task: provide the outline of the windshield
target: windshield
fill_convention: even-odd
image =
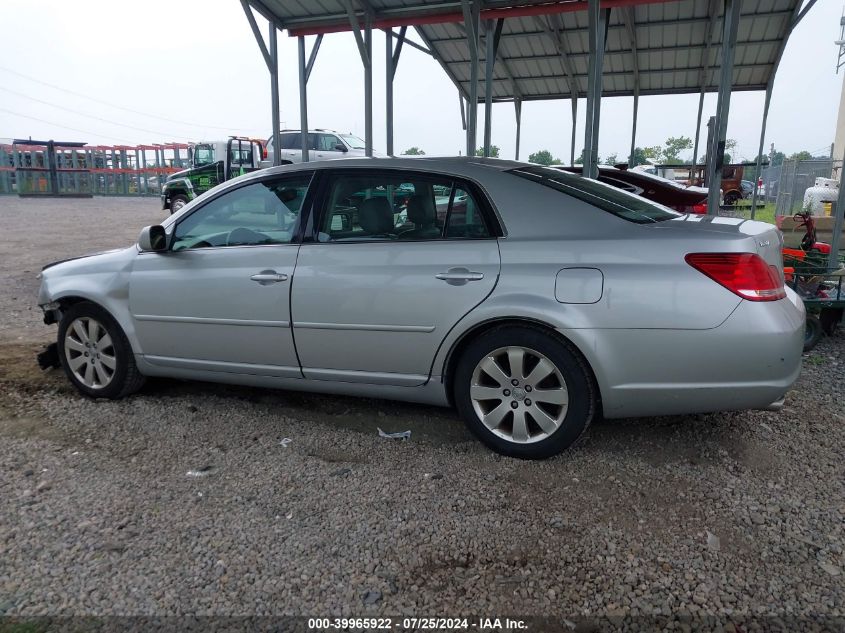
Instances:
[[[353,149],[365,149],[365,142],[359,138],[353,135],[349,134],[340,134],[341,138]]]
[[[202,166],[210,164],[214,162],[214,156],[213,147],[210,145],[197,145],[194,149],[194,166]]]
[[[544,167],[532,166],[510,170],[509,173],[555,190],[588,203],[627,221],[643,224],[665,221],[681,215],[663,206],[643,198],[587,178]]]

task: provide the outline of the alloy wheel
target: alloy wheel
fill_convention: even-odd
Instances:
[[[114,346],[111,337],[102,324],[91,317],[79,317],[70,324],[66,331],[64,341],[64,352],[68,367],[76,378],[87,387],[93,389],[101,389],[109,385],[114,376],[117,364]]]
[[[500,347],[484,356],[477,364],[472,374],[470,390],[470,396],[475,413],[488,430],[507,441],[524,444],[542,441],[557,431],[566,416],[569,402],[569,393],[562,374],[551,360],[540,352],[521,346]]]

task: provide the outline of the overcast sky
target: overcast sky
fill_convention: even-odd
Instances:
[[[270,133],[269,76],[238,0],[148,0],[138,3],[104,0],[27,2],[0,0],[4,55],[0,61],[0,138],[28,137],[98,144],[206,140],[237,133],[267,137]],[[819,0],[790,38],[775,84],[766,141],[787,154],[801,150],[826,154],[833,139],[843,74],[834,74],[843,0]],[[405,46],[395,79],[395,146],[397,153],[416,145],[430,154],[455,154],[465,149],[456,89],[436,62],[422,53]],[[364,136],[363,71],[352,34],[326,35],[309,83],[309,124]],[[698,95],[641,97],[637,146],[660,145],[670,136],[694,136]],[[569,101],[524,103],[521,157],[542,148],[568,159],[571,130],[571,111]],[[764,94],[738,92],[732,96],[728,137],[738,140],[736,157],[752,159],[756,156]],[[607,98],[602,101],[599,154],[626,156],[629,151],[632,98]],[[280,35],[281,120],[286,127],[299,127],[296,39]],[[374,130],[376,151],[384,151],[384,34],[374,32]],[[512,103],[493,107],[493,143],[502,147],[502,157],[513,157],[515,125]],[[577,155],[583,145],[583,99],[579,107]],[[715,95],[706,96],[703,120],[715,112]],[[479,110],[479,145],[482,137],[483,106]]]

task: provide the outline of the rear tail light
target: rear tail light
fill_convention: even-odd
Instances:
[[[752,301],[775,301],[786,297],[783,280],[775,267],[770,267],[759,255],[751,253],[692,253],[685,257],[686,262],[694,268],[742,298]]]
[[[701,203],[699,204],[693,205],[692,210],[693,213],[702,214],[706,214],[707,212],[707,204],[705,203]]]

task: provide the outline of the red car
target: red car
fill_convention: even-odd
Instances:
[[[628,170],[625,166],[621,165],[617,167],[600,166],[598,180],[603,183],[643,197],[683,213],[692,213],[705,214],[707,210],[707,200],[708,190],[702,187],[688,186],[678,182],[636,170]],[[563,171],[580,174],[583,169],[579,166],[571,167],[565,166],[552,166]]]

